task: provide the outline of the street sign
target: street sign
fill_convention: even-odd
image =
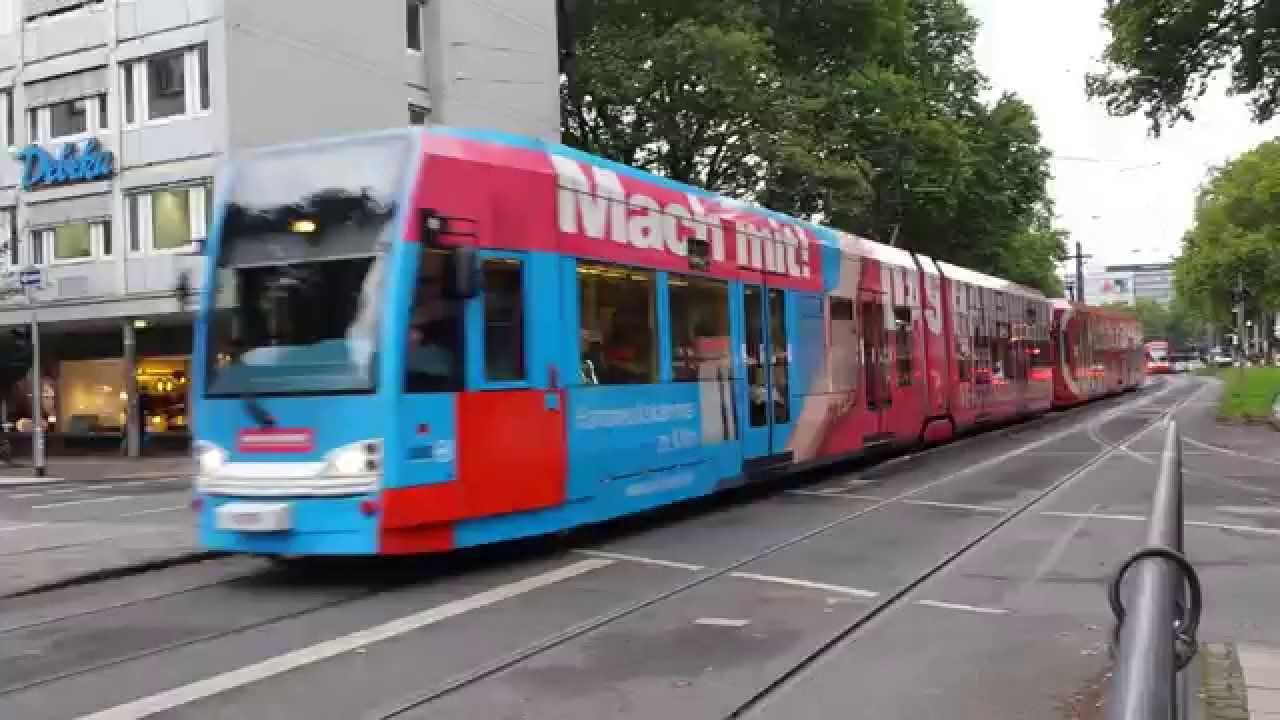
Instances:
[[[21,287],[28,288],[39,287],[42,283],[42,271],[38,268],[27,268],[19,271],[19,283]]]

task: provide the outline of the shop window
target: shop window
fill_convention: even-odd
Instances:
[[[123,66],[124,107],[126,124],[134,125],[143,120],[153,121],[193,116],[210,109],[209,60],[206,44],[158,54]]]
[[[192,247],[197,240],[206,237],[209,219],[209,201],[210,188],[206,185],[195,185],[156,190],[127,197],[129,226],[128,230],[130,249],[135,252],[146,250],[161,253],[186,251]]]
[[[730,332],[728,287],[725,282],[697,277],[673,276],[669,280],[670,315],[671,319],[672,379],[677,382],[692,382],[702,380],[718,380],[730,377]]]
[[[455,392],[463,388],[463,304],[446,293],[445,273],[448,267],[444,252],[430,250],[422,254],[412,304],[406,351],[406,373],[405,390],[410,393]]]
[[[899,386],[910,386],[913,381],[912,367],[913,363],[913,338],[912,311],[910,307],[894,307],[894,313],[896,337],[896,362],[897,380]]]
[[[852,299],[835,296],[828,297],[830,324],[830,338],[831,388],[833,392],[849,392],[856,389],[858,376],[858,361],[860,347],[854,315],[854,305]]]
[[[656,309],[656,281],[654,272],[617,266],[584,262],[579,262],[577,270],[580,314],[580,375],[583,383],[613,385],[656,383],[659,378],[657,356]]]
[[[485,348],[485,372],[487,381],[500,382],[522,381],[526,379],[525,352],[525,327],[523,313],[523,263],[513,259],[491,258],[485,260],[483,267]]]

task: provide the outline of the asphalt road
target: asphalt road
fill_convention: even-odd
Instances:
[[[570,719],[625,718],[1000,718],[1089,717],[1106,670],[1110,621],[1103,590],[1112,570],[1140,542],[1163,432],[1156,422],[1174,412],[1188,437],[1186,488],[1189,554],[1200,570],[1209,595],[1202,640],[1249,640],[1280,647],[1280,629],[1271,621],[1280,535],[1280,454],[1240,456],[1209,421],[1216,384],[1176,377],[1135,393],[891,462],[804,479],[555,539],[403,562],[337,563],[285,569],[251,558],[226,558],[0,602],[0,718],[117,720],[134,717],[353,720],[367,718]],[[78,522],[130,527],[125,509],[165,517],[163,491],[146,500],[113,500],[39,509],[48,498],[20,498],[36,523],[55,509],[77,514]]]
[[[95,482],[64,482],[0,487],[0,597],[107,568],[119,567],[173,555],[175,548],[189,549],[195,544],[190,509],[190,481],[186,479],[148,479]]]

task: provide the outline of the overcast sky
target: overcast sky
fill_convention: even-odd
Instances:
[[[1181,234],[1191,225],[1195,194],[1208,168],[1280,133],[1280,124],[1253,125],[1244,100],[1211,92],[1196,107],[1197,120],[1166,131],[1158,141],[1149,139],[1143,117],[1110,118],[1099,103],[1088,102],[1083,92],[1083,74],[1096,68],[1108,36],[1100,24],[1104,0],[965,0],[982,23],[976,59],[996,92],[1013,91],[1035,106],[1046,145],[1055,154],[1053,191],[1059,223],[1095,257],[1088,268],[1099,272],[1104,264],[1163,261],[1179,251]]]

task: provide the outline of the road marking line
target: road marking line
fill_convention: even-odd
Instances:
[[[8,497],[12,499],[21,499],[37,497],[43,497],[45,493],[41,492],[34,493],[24,493],[9,495]]]
[[[17,476],[0,476],[0,486],[7,486],[40,485],[64,482],[62,478],[52,477]]]
[[[1228,524],[1191,520],[1184,520],[1184,525],[1204,528],[1272,536],[1280,536],[1280,529],[1245,525]],[[1045,511],[1040,515],[1055,517],[1085,518],[1092,519],[1132,521],[1146,522],[1148,517],[1141,515],[1113,514],[1101,513],[1077,513],[1053,511]]]
[[[65,489],[61,489],[49,490],[47,494],[54,495],[69,494],[79,492],[83,489],[81,488],[75,488]]]
[[[875,496],[855,494],[836,490],[828,491],[820,491],[798,490],[792,490],[784,491],[788,494],[823,497],[837,497],[847,499],[875,502],[884,502],[886,498]]]
[[[729,574],[734,578],[793,586],[865,598],[874,598],[880,596],[877,592],[856,588],[784,577],[742,572],[733,572]]]
[[[260,662],[81,717],[79,720],[135,720],[152,716],[209,697],[412,632],[453,617],[531,592],[613,564],[611,560],[593,558],[500,586],[366,629],[270,658]]]
[[[693,564],[617,553],[580,549],[576,549],[575,553],[608,560],[623,561],[654,566],[694,571],[702,570],[705,566]]]
[[[1218,453],[1225,454],[1268,464],[1280,464],[1280,460],[1272,458],[1267,458],[1210,444],[1189,437],[1183,436],[1183,442],[1189,444]]]
[[[1051,517],[1074,518],[1094,519],[1107,520],[1146,521],[1146,517],[1142,515],[1120,514],[1089,512],[1042,511],[1040,515]]]
[[[0,527],[0,532],[6,532],[19,530],[40,527],[48,525],[48,523],[31,523],[25,524],[4,527]]]
[[[786,577],[743,572],[731,572],[726,575],[734,578],[768,583],[779,584],[853,596],[870,598],[879,597],[877,592],[856,588]],[[611,560],[678,569],[696,572],[705,569],[705,566],[693,564],[618,553],[578,549],[575,553]]]
[[[921,600],[916,603],[925,606],[983,614],[996,615],[1003,615],[1010,614],[1011,611],[1007,609],[976,606],[946,602],[929,600]]]
[[[188,510],[188,505],[177,505],[179,506],[174,506],[155,508],[139,511],[122,514],[120,517],[131,517],[183,510]]]
[[[122,496],[107,496],[109,497],[84,499],[78,500],[32,506],[32,509],[47,509],[70,506],[111,502],[137,499],[132,497]]]
[[[1186,520],[1185,524],[1191,526],[1223,530],[1274,536],[1280,536],[1280,529],[1253,526],[1229,524],[1214,523],[1203,521],[1198,521]]]
[[[694,623],[700,625],[735,628],[741,628],[750,624],[751,620],[730,618],[705,617],[696,619]]]
[[[1003,514],[1007,513],[1011,509],[991,506],[951,503],[923,500],[904,500],[903,504],[966,510],[977,512],[983,512]]]
[[[142,486],[148,484],[143,481],[129,481],[127,482],[120,483],[120,487],[137,487]]]

